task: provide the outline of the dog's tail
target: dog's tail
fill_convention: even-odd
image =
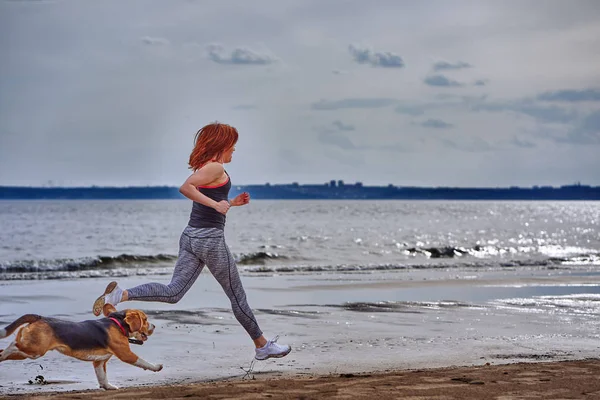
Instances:
[[[10,324],[5,328],[0,330],[0,339],[9,336],[19,327],[24,324],[36,322],[42,318],[41,316],[33,314],[27,314],[22,316],[15,321]]]

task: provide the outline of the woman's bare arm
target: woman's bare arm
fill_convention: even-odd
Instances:
[[[225,201],[217,202],[203,194],[196,188],[199,186],[207,186],[221,178],[224,172],[224,167],[218,163],[210,163],[191,174],[179,189],[179,192],[189,199],[193,201],[212,208],[225,215],[230,207],[229,202]]]

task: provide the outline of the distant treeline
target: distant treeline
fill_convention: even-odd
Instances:
[[[546,186],[495,188],[416,187],[390,186],[364,186],[360,183],[352,184],[332,181],[321,185],[280,184],[233,186],[230,197],[245,191],[249,192],[252,198],[257,199],[397,199],[424,200],[600,200],[600,186],[594,187],[580,184],[557,187]],[[41,199],[184,199],[177,187],[161,186],[129,187],[19,187],[0,186],[0,199],[26,200]]]

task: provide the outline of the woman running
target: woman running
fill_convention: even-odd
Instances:
[[[246,299],[246,295],[240,279],[235,261],[225,241],[224,230],[226,215],[231,206],[242,206],[248,204],[250,200],[249,194],[245,192],[228,201],[228,194],[232,184],[223,164],[231,162],[238,136],[237,129],[226,124],[212,123],[202,128],[196,135],[194,148],[189,159],[189,165],[193,172],[180,188],[180,192],[186,197],[193,201],[192,209],[188,225],[184,230],[179,240],[179,253],[171,281],[168,285],[157,283],[148,283],[124,290],[115,282],[109,283],[104,292],[93,304],[93,314],[99,316],[105,303],[114,305],[126,301],[150,301],[172,303],[177,303],[193,285],[205,265],[220,284],[230,300],[234,316],[254,341],[257,360],[263,360],[273,357],[283,357],[291,351],[291,346],[276,344],[277,337],[271,340],[265,338]]]

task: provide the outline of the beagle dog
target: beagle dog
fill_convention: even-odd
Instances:
[[[106,363],[114,355],[122,361],[141,368],[157,372],[163,368],[161,364],[155,365],[144,360],[130,350],[130,336],[142,342],[147,340],[154,330],[154,325],[148,322],[146,314],[140,310],[132,309],[117,311],[112,304],[107,304],[102,308],[105,318],[76,322],[44,317],[33,314],[25,314],[0,331],[0,339],[9,336],[22,325],[29,324],[17,332],[16,339],[5,349],[0,351],[0,362],[7,360],[37,359],[50,350],[56,350],[63,354],[80,360],[93,362],[95,371],[100,387],[109,390],[118,388],[109,383],[106,374]]]

